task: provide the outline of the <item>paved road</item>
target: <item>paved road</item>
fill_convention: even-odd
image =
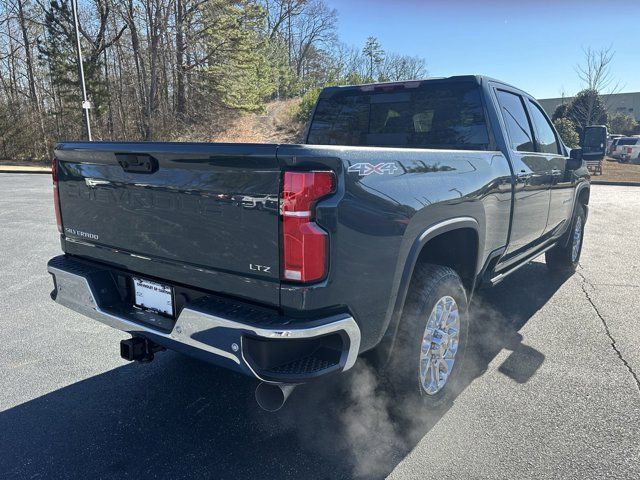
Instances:
[[[252,382],[171,352],[161,353],[151,365],[128,364],[118,358],[118,341],[126,336],[68,311],[49,301],[50,279],[45,272],[46,259],[58,253],[48,176],[4,174],[0,178],[0,468],[2,478],[302,478],[306,479],[361,478],[571,478],[640,478],[640,348],[640,246],[640,187],[594,187],[581,267],[572,278],[552,279],[541,262],[523,268],[505,283],[477,298],[480,349],[474,358],[473,376],[453,404],[436,413],[405,412],[421,420],[411,427],[388,416],[389,399],[375,394],[375,379],[362,363],[347,376],[296,391],[285,409],[277,414],[263,414],[252,402]]]

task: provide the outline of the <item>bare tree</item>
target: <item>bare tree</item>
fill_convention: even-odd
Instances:
[[[336,40],[337,11],[328,7],[322,0],[314,0],[308,4],[302,13],[295,18],[295,31],[293,40],[293,44],[295,63],[295,71],[298,76],[303,76],[303,67],[312,49],[327,45]]]
[[[584,57],[584,63],[576,65],[575,69],[585,88],[572,100],[567,109],[567,114],[571,120],[575,122],[581,131],[587,126],[597,124],[604,124],[607,120],[607,107],[609,96],[620,91],[622,87],[612,74],[611,67],[615,54],[611,46],[597,50],[589,47],[583,49]]]
[[[21,33],[22,33],[23,46],[25,53],[26,68],[29,90],[29,96],[31,101],[36,109],[39,110],[37,92],[36,94],[35,78],[32,54],[32,45],[29,36],[26,14],[25,13],[25,4],[24,0],[17,0],[16,5],[17,14]]]
[[[428,73],[425,60],[420,57],[403,55],[392,53],[385,56],[379,67],[379,76],[380,80],[395,81],[418,79],[426,77]]]
[[[622,87],[620,83],[616,81],[611,71],[611,63],[616,55],[611,46],[597,50],[591,47],[583,48],[584,60],[582,64],[576,65],[575,69],[581,81],[583,82],[585,89],[596,91],[599,94],[610,94],[618,92]]]
[[[274,39],[276,35],[291,31],[291,19],[299,15],[303,10],[309,0],[262,0],[261,3],[267,13],[266,23],[267,31],[267,35],[270,39]]]

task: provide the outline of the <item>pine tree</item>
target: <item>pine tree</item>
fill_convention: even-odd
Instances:
[[[48,66],[52,84],[57,90],[58,101],[55,109],[52,113],[62,116],[67,127],[80,125],[81,109],[81,98],[78,71],[78,64],[71,6],[68,0],[53,0],[50,4],[50,9],[45,11],[44,19],[45,35],[40,41],[38,46],[40,61]],[[108,94],[104,85],[101,73],[103,68],[100,58],[93,50],[91,45],[81,39],[84,56],[83,62],[87,91],[92,104],[94,114],[100,114],[106,103]]]
[[[367,40],[363,49],[363,53],[368,61],[368,81],[375,81],[374,73],[376,72],[377,68],[383,61],[385,53],[376,37],[370,36]]]
[[[264,100],[275,91],[278,72],[273,69],[268,59],[268,46],[266,38],[261,38],[260,32],[265,20],[265,13],[263,9],[248,0],[234,2],[227,0],[213,0],[207,5],[205,14],[208,22],[207,41],[207,65],[204,70],[206,83],[209,89],[217,94],[217,100],[226,107],[250,111],[260,110],[264,105]]]

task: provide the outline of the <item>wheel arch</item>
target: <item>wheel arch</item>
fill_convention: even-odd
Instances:
[[[590,187],[589,185],[585,185],[584,187],[578,189],[577,196],[577,203],[579,203],[585,206],[589,204],[590,196]]]
[[[562,236],[558,242],[563,245],[567,244],[569,237],[567,232],[569,232],[572,223],[575,216],[578,205],[583,207],[585,214],[585,220],[588,219],[590,194],[590,182],[583,182],[578,185],[574,194],[574,202],[571,215],[565,231],[562,234]]]
[[[476,281],[481,262],[481,255],[484,245],[479,222],[474,217],[454,217],[434,224],[425,229],[413,242],[403,267],[396,295],[390,302],[391,310],[387,327],[379,344],[371,353],[375,362],[386,363],[391,353],[402,314],[404,305],[416,267],[422,263],[431,263],[451,267],[460,275],[470,300]],[[462,250],[463,256],[458,255]]]

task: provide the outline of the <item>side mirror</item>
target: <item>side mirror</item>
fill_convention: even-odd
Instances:
[[[606,126],[595,125],[597,126],[591,126],[585,127],[582,138],[582,155],[585,160],[602,160],[604,157],[606,152],[607,134],[607,130]]]
[[[581,162],[583,157],[583,152],[582,148],[575,148],[570,150],[570,159],[574,160],[579,161]]]
[[[566,166],[567,170],[576,170],[582,166],[583,154],[583,150],[580,148],[570,149],[570,155],[567,161]]]

